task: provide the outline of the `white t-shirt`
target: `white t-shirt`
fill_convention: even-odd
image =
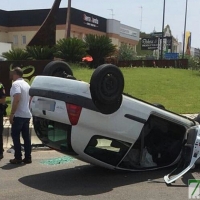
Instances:
[[[18,78],[17,80],[12,83],[12,86],[10,90],[11,104],[13,103],[13,96],[16,94],[21,94],[20,103],[19,101],[18,107],[15,113],[14,114],[15,117],[30,118],[32,117],[29,107],[29,98],[30,100],[29,91],[30,87],[28,83],[22,78]]]

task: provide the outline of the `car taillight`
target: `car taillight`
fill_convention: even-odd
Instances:
[[[72,104],[66,104],[68,114],[69,118],[70,121],[72,125],[76,125],[78,122],[82,108],[82,107]]]

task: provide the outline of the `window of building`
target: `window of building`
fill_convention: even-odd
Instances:
[[[15,35],[13,37],[13,44],[16,45],[18,44],[18,37],[19,36]]]
[[[26,43],[26,36],[23,35],[22,38],[22,44],[25,45]]]

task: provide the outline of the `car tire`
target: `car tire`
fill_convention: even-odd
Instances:
[[[161,104],[157,103],[153,103],[153,105],[164,110],[165,110],[165,107]]]
[[[96,68],[96,69],[93,73],[90,82],[90,89],[91,95],[93,99],[104,104],[111,104],[116,101],[120,99],[122,95],[124,87],[124,78],[122,73],[118,67],[114,65],[110,64],[103,64]]]
[[[63,77],[63,78],[67,76],[68,75],[74,76],[73,75],[73,73],[70,67],[66,62],[62,61],[52,61],[46,65],[43,71],[43,75],[48,76],[50,76]]]
[[[105,115],[112,114],[117,111],[120,107],[122,102],[122,95],[119,99],[111,104],[104,104],[100,102],[97,101],[95,102],[94,103],[96,107],[102,114],[107,114]]]
[[[106,114],[112,114],[112,113],[117,111],[121,105],[122,101],[122,95],[124,87],[124,79],[123,75],[121,71],[117,66],[110,64],[103,64],[98,67],[93,73],[90,82],[90,91],[92,99],[97,108],[101,113]]]

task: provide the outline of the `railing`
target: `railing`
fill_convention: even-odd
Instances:
[[[188,59],[178,59],[176,60],[140,60],[124,61],[120,61],[113,63],[120,67],[150,67],[167,68],[171,68],[169,67],[175,68],[188,69]]]

